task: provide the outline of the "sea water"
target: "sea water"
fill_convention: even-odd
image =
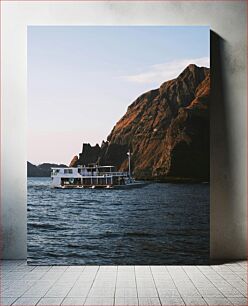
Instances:
[[[186,184],[152,183],[142,188],[121,190],[91,189],[54,189],[50,188],[51,178],[28,178],[28,194],[27,199],[28,221],[28,264],[46,265],[50,264],[65,265],[89,264],[100,265],[145,265],[151,264],[155,265],[170,264],[207,264],[209,256],[209,184]]]

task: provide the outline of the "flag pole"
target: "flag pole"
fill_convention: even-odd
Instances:
[[[131,178],[131,154],[129,149],[128,154],[128,160],[129,174],[129,178]]]

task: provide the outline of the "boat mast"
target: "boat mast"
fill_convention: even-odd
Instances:
[[[127,154],[128,156],[128,160],[129,174],[130,179],[131,177],[131,156],[130,149]]]

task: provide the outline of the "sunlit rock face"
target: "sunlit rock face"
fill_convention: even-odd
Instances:
[[[170,80],[162,84],[158,89],[152,90],[143,94],[134,101],[128,108],[126,113],[116,124],[107,138],[107,141],[102,143],[101,147],[97,146],[93,147],[85,143],[76,164],[85,164],[95,162],[104,165],[114,165],[119,170],[128,170],[128,164],[127,153],[130,148],[132,155],[131,162],[133,175],[138,179],[156,179],[161,180],[186,179],[209,180],[209,111],[210,89],[210,72],[209,68],[201,67],[194,65],[189,65],[176,79]]]

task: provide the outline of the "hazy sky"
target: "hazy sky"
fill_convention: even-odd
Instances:
[[[35,164],[46,162],[69,163],[73,156],[81,152],[82,142],[88,142],[94,145],[106,139],[114,125],[124,114],[128,106],[141,94],[148,90],[159,87],[161,83],[169,79],[174,78],[190,63],[194,63],[200,66],[209,66],[209,27],[199,26],[190,27],[140,26],[28,26],[28,160]]]

